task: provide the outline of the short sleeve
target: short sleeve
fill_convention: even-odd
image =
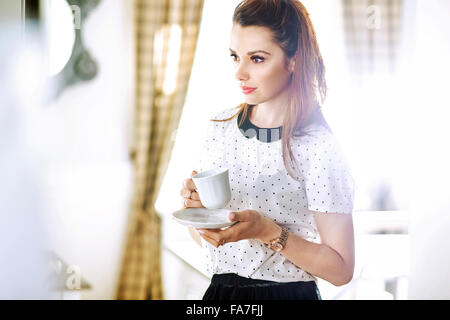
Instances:
[[[355,184],[347,161],[338,142],[332,134],[321,134],[318,138],[312,139],[306,144],[301,147],[301,167],[305,185],[305,192],[307,197],[308,209],[312,211],[327,213],[336,213],[351,214],[353,210]]]

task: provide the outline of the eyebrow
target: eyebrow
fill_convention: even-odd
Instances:
[[[248,55],[252,55],[259,52],[264,53],[268,55],[272,55],[271,54],[263,50],[256,50],[254,51],[250,51],[246,54]],[[231,49],[228,49],[233,53],[235,53],[235,51]]]

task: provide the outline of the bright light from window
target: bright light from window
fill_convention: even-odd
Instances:
[[[20,46],[15,54],[15,59],[12,65],[12,73],[10,79],[13,86],[13,94],[23,107],[28,109],[28,112],[36,112],[36,108],[42,101],[44,93],[45,83],[45,70],[42,64],[42,53],[39,46],[35,42],[36,38],[25,46]]]
[[[162,56],[165,52],[165,44],[164,42],[167,34],[169,35],[167,59],[164,72],[164,80],[162,89],[163,89],[164,94],[169,95],[175,91],[178,72],[178,68],[180,56],[181,44],[181,27],[177,24],[172,24],[172,25],[164,27],[156,33],[154,41],[154,62],[155,66],[160,66],[163,60]]]
[[[67,63],[71,56],[75,40],[74,19],[72,10],[67,1],[55,0],[47,0],[44,7],[45,9],[46,32],[48,39],[49,69],[49,75],[53,76],[60,72]]]

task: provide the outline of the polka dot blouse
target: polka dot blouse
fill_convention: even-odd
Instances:
[[[313,242],[320,243],[320,238],[315,221],[314,212],[351,214],[353,209],[354,183],[343,155],[335,138],[327,129],[317,125],[308,126],[310,135],[291,139],[291,147],[299,168],[296,172],[297,181],[289,175],[282,160],[281,139],[261,140],[254,135],[250,138],[238,125],[237,117],[229,121],[221,122],[209,121],[208,127],[196,170],[200,172],[214,168],[228,168],[232,194],[232,198],[225,208],[234,211],[255,210],[282,226],[287,227],[289,231]],[[252,239],[228,243],[217,248],[202,239],[202,245],[205,251],[208,271],[212,274],[233,273],[250,278],[281,282],[304,281],[318,281],[315,277],[295,265],[282,255],[266,248],[262,242]],[[232,116],[239,110],[231,107],[216,114],[212,119],[224,119]]]

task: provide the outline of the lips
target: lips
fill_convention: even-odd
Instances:
[[[243,86],[241,86],[241,88],[244,94],[249,94],[255,91],[257,89],[255,88]]]

